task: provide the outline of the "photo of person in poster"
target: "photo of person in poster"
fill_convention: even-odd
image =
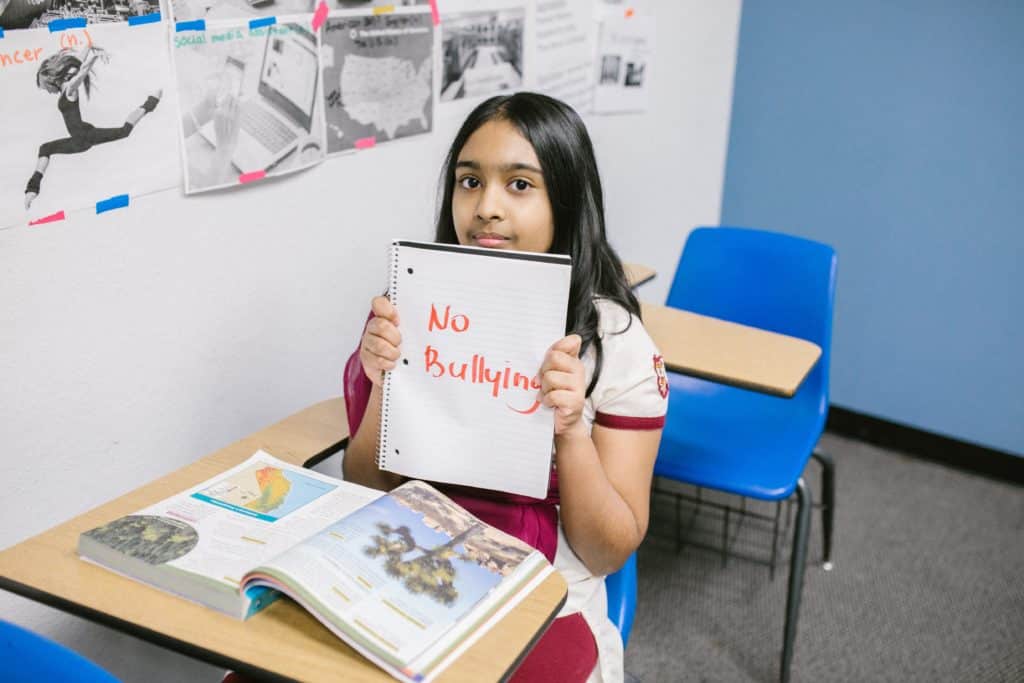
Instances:
[[[103,49],[94,45],[79,51],[66,48],[42,60],[36,74],[36,83],[40,89],[58,97],[57,107],[63,118],[68,136],[44,142],[39,148],[35,169],[28,181],[25,191],[25,208],[29,209],[32,203],[41,191],[41,183],[53,155],[83,154],[94,146],[123,139],[129,136],[142,118],[156,108],[162,94],[162,89],[157,89],[138,107],[129,112],[122,126],[99,128],[83,120],[80,104],[81,97],[88,98],[92,93],[93,71],[97,63],[109,64],[111,56]]]
[[[165,25],[156,23],[133,26],[123,23],[107,23],[55,32],[43,28],[6,32],[0,44],[0,120],[5,121],[0,137],[0,227],[23,225],[54,214],[92,207],[98,202],[123,193],[133,196],[173,187],[181,182],[174,126],[175,90],[172,86]]]

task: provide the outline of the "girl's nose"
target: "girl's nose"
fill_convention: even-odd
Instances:
[[[491,183],[486,186],[483,192],[480,193],[477,208],[477,218],[486,222],[499,221],[503,219],[505,214],[504,205],[501,196],[501,188],[499,183],[498,185]]]

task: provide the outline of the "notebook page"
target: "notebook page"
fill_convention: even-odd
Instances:
[[[391,297],[399,312],[402,356],[395,370],[386,374],[378,459],[381,468],[415,478],[509,492],[541,498],[547,493],[553,434],[553,411],[539,404],[539,370],[547,349],[564,335],[570,276],[569,258],[544,254],[528,254],[400,241],[392,246]]]

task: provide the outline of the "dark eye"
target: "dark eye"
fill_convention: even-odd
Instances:
[[[531,187],[530,183],[523,179],[515,179],[512,184],[515,190],[521,192],[525,191]]]
[[[478,187],[480,183],[478,179],[472,176],[465,176],[458,181],[460,186],[466,189],[474,189]]]

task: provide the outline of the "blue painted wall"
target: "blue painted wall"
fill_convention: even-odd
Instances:
[[[929,0],[830,2],[815,0],[746,1],[743,8],[721,223],[762,227],[809,237],[835,246],[840,260],[833,346],[831,396],[834,405],[1024,456],[1024,3],[1019,0]]]

